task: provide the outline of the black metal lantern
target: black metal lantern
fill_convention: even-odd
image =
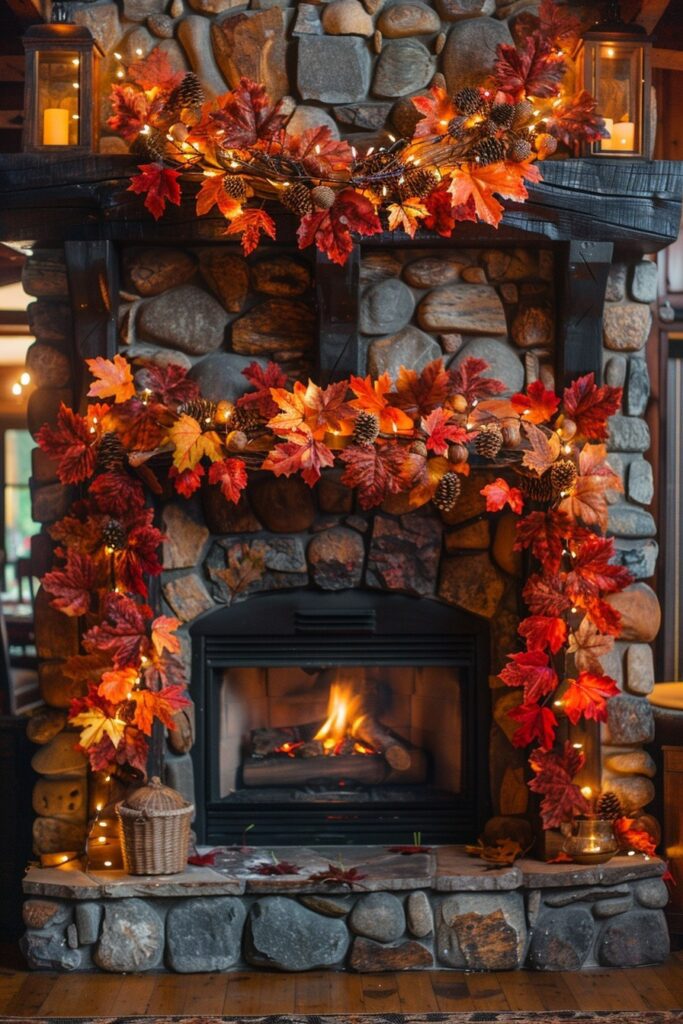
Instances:
[[[624,23],[620,17],[618,3],[610,3],[607,18],[584,34],[578,57],[583,63],[583,85],[597,100],[597,111],[605,120],[605,126],[611,137],[592,143],[591,153],[596,156],[637,158],[650,158],[652,142],[651,113],[651,73],[650,69],[651,41],[642,26]]]
[[[59,22],[31,26],[22,39],[26,54],[25,111],[23,149],[27,152],[83,154],[95,152],[98,140],[98,67],[102,55],[89,30],[81,26]]]

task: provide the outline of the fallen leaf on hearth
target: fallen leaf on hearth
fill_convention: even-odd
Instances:
[[[337,866],[329,863],[327,868],[320,871],[309,876],[309,881],[317,881],[328,884],[338,884],[349,885],[351,888],[355,884],[363,880],[367,875],[359,872],[357,868],[352,868],[346,869],[342,866]]]
[[[477,845],[465,845],[465,852],[470,856],[475,856],[485,861],[488,865],[499,868],[512,865],[514,861],[523,855],[525,851],[517,841],[510,839],[498,839],[494,844],[486,845],[480,839]]]
[[[215,863],[217,855],[222,852],[220,847],[211,850],[204,854],[195,853],[187,857],[187,863],[194,866],[213,866]]]
[[[531,449],[523,453],[522,464],[536,473],[540,477],[554,463],[560,454],[561,442],[556,432],[544,431],[531,422],[524,422],[523,426],[529,442]]]
[[[406,845],[396,845],[387,847],[388,852],[397,853],[406,856],[432,852],[433,847],[416,844],[408,844]]]
[[[300,874],[301,868],[296,864],[286,861],[280,861],[276,860],[271,862],[263,862],[256,865],[252,868],[253,873],[266,876],[272,876]]]

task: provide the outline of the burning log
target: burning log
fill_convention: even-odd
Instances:
[[[365,714],[353,723],[353,736],[360,740],[377,752],[382,754],[387,763],[397,772],[407,772],[412,766],[412,754],[410,748],[401,740],[388,731],[370,715]]]
[[[399,783],[404,784],[418,784],[426,781],[427,773],[426,757],[422,751],[414,750],[411,757],[411,767],[407,770],[398,772],[391,768],[383,756],[378,754],[358,755],[321,756],[312,758],[272,756],[263,758],[247,758],[242,767],[244,787],[291,786],[349,783],[372,785]]]

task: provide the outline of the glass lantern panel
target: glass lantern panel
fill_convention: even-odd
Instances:
[[[42,51],[37,54],[37,129],[38,141],[44,146],[70,146],[79,144],[80,134],[80,97],[82,81],[81,56],[77,51]]]
[[[600,146],[601,152],[612,152],[632,155],[641,151],[642,139],[643,52],[641,47],[609,42],[604,42],[595,47],[594,92],[598,101],[598,110],[605,119],[611,138],[602,140]]]

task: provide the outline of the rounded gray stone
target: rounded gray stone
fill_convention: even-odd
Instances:
[[[75,921],[79,945],[90,945],[97,941],[103,914],[103,905],[93,901],[75,903]]]
[[[650,394],[650,379],[647,364],[644,358],[634,356],[629,359],[627,379],[625,393],[625,412],[631,416],[642,416],[645,412]]]
[[[593,941],[594,925],[590,912],[583,908],[572,907],[565,909],[557,909],[542,914],[533,926],[527,961],[527,965],[537,970],[577,970],[581,968],[587,957]]]
[[[607,531],[609,535],[626,538],[635,538],[654,537],[657,532],[656,523],[651,514],[641,507],[624,503],[611,505],[608,511],[608,524]]]
[[[360,897],[353,909],[349,918],[349,926],[354,933],[377,941],[390,942],[397,940],[405,931],[406,920],[402,904],[398,898],[391,893],[377,892]]]
[[[659,546],[655,540],[617,539],[615,543],[615,562],[627,568],[635,579],[647,580],[654,575],[659,551]]]
[[[616,387],[623,387],[626,379],[627,365],[627,360],[625,356],[621,355],[613,355],[607,361],[605,365],[605,381],[609,386]]]
[[[622,263],[615,263],[610,267],[606,289],[606,301],[611,302],[620,302],[625,298],[626,282],[626,266]]]
[[[656,301],[658,288],[658,270],[656,262],[649,260],[645,260],[636,264],[632,269],[630,288],[631,297],[636,301],[644,303],[650,303]]]
[[[349,103],[364,99],[367,94],[370,80],[371,58],[364,40],[356,37],[344,37],[305,35],[300,37],[298,44],[297,82],[300,95],[305,100],[312,100],[324,103]]]
[[[640,749],[622,753],[610,754],[605,757],[605,767],[608,771],[627,776],[638,774],[653,778],[656,774],[656,766],[654,761],[647,751]],[[612,789],[612,785],[603,787]]]
[[[654,719],[651,705],[644,698],[625,695],[624,694],[611,698],[607,703],[606,742],[616,745],[628,745],[653,742],[654,737]]]
[[[610,900],[605,900],[596,902],[593,907],[593,913],[594,917],[601,919],[614,917],[631,909],[632,905],[632,899],[630,895]]]
[[[265,368],[266,361],[251,357],[240,356],[234,353],[216,352],[195,363],[188,375],[190,379],[195,380],[199,386],[202,396],[211,401],[229,400],[233,402],[252,387],[242,372],[252,363],[256,362]]]
[[[627,816],[634,814],[651,803],[655,796],[655,788],[653,783],[649,778],[639,775],[620,776],[616,775],[612,776],[606,773],[603,779],[606,790],[614,792]]]
[[[187,284],[170,290],[151,299],[142,306],[138,322],[139,332],[147,338],[169,348],[176,348],[190,355],[201,355],[216,350],[223,342],[229,317],[225,310],[211,295],[194,285]]]
[[[473,339],[459,351],[449,364],[449,369],[457,369],[468,358],[484,359],[488,366],[485,374],[505,383],[507,393],[520,391],[524,382],[524,368],[517,352],[505,342],[494,338],[488,338],[483,337]]]
[[[633,887],[634,893],[639,904],[644,907],[650,909],[660,909],[665,907],[669,901],[669,891],[665,882],[660,878],[648,878],[635,883]]]
[[[291,899],[277,896],[269,896],[255,902],[249,913],[245,935],[245,959],[252,965],[286,971],[300,971],[333,966],[341,962],[346,955],[350,939],[345,923],[341,920],[319,915]]]
[[[242,900],[234,897],[184,899],[171,907],[166,920],[166,955],[167,965],[176,972],[185,973],[226,970],[235,964],[240,958],[242,934],[246,913]]]
[[[435,59],[420,41],[413,39],[399,39],[386,44],[383,48],[377,64],[372,86],[373,93],[378,96],[395,98],[408,95],[427,87],[436,69]]]
[[[654,484],[652,466],[647,460],[640,458],[633,460],[630,464],[628,472],[627,489],[627,494],[630,499],[646,505],[650,504],[654,495]]]
[[[599,938],[596,952],[599,963],[609,967],[632,967],[663,962],[669,954],[670,948],[669,934],[665,917],[662,911],[635,910],[619,916],[606,924]]]
[[[629,692],[639,695],[648,695],[654,687],[654,665],[652,647],[648,644],[635,644],[629,646],[626,656],[626,686]]]
[[[410,324],[397,333],[389,337],[376,340],[370,344],[368,352],[368,372],[376,377],[386,372],[395,381],[402,366],[420,371],[430,362],[442,356],[441,348],[431,336]]]
[[[424,938],[432,933],[434,926],[433,912],[428,897],[424,891],[415,891],[410,893],[406,901],[406,912],[407,926],[410,933],[418,938]]]
[[[650,434],[647,422],[637,417],[616,415],[610,418],[608,426],[609,433],[608,444],[609,450],[619,452],[646,452],[650,446]]]
[[[621,617],[619,639],[649,643],[657,636],[661,623],[661,606],[656,594],[648,584],[639,581],[630,585],[622,591],[606,596],[607,602],[617,609]]]
[[[467,86],[477,86],[491,74],[496,58],[497,47],[501,44],[509,46],[513,42],[511,34],[506,22],[490,17],[477,17],[457,22],[451,30],[442,54],[442,69],[445,76],[449,93],[454,93]]]
[[[95,963],[104,970],[117,973],[149,970],[159,965],[163,954],[164,938],[163,923],[158,913],[148,904],[141,899],[131,898],[114,901],[106,905],[102,932],[94,956]]]
[[[20,939],[20,948],[27,961],[30,968],[36,970],[48,970],[67,971],[76,970],[81,966],[83,957],[81,951],[76,949],[70,949],[63,932],[59,934],[29,931]]]
[[[373,335],[396,333],[408,324],[414,311],[414,297],[409,288],[399,280],[388,279],[371,284],[363,293],[360,305],[359,327],[362,333]]]

